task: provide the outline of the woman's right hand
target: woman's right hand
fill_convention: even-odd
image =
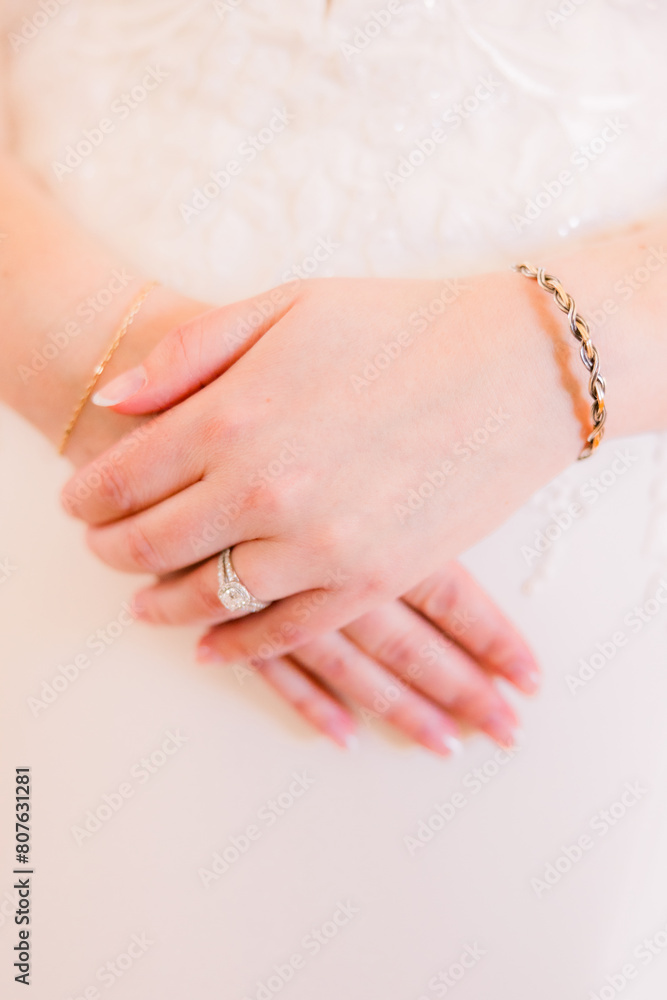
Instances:
[[[106,455],[101,479],[77,505],[76,498],[93,469],[81,469],[64,490],[65,499],[88,524],[91,550],[115,568],[164,575],[199,563],[172,585],[169,606],[184,624],[183,609],[196,608],[197,595],[217,593],[217,553],[233,546],[235,571],[256,600],[272,604],[259,614],[218,624],[210,641],[227,660],[262,658],[267,635],[284,637],[272,651],[285,654],[403,594],[504,521],[515,508],[577,454],[578,426],[554,369],[552,347],[536,323],[531,286],[525,278],[509,273],[467,278],[465,286],[431,281],[330,279],[304,282],[297,292],[283,286],[247,301],[217,309],[171,332],[137,370],[102,386],[100,394],[116,412],[144,414],[172,406],[155,419],[152,436],[121,463]],[[141,595],[146,618],[169,619],[163,586]],[[323,598],[305,623],[299,620],[298,608],[311,598]],[[545,444],[544,425],[550,421],[550,437]]]

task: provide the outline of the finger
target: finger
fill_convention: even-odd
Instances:
[[[308,722],[343,748],[354,749],[357,739],[355,733],[356,727],[352,715],[335,697],[313,678],[303,671],[295,662],[287,658],[274,658],[264,662],[258,672],[266,682],[298,712]]]
[[[517,719],[512,707],[504,700],[491,679],[470,657],[453,643],[444,644],[442,634],[400,600],[383,606],[366,614],[346,627],[345,634],[360,648],[407,683],[457,718],[486,733],[503,746],[512,745]]]
[[[539,687],[540,673],[538,664],[530,648],[515,627],[465,568],[458,562],[452,561],[445,567],[425,580],[406,594],[403,599],[450,636],[482,666],[491,673],[504,677],[524,693],[533,694]]]
[[[182,569],[206,558],[213,552],[225,547],[226,540],[242,530],[239,524],[223,519],[218,530],[212,528],[210,493],[207,483],[198,482],[146,511],[105,525],[89,527],[86,538],[89,548],[102,560],[112,567],[126,572],[151,573],[161,576]],[[219,547],[217,538],[224,539]]]
[[[295,298],[296,282],[276,287],[260,295],[206,312],[179,326],[166,335],[146,358],[141,366],[128,370],[98,390],[91,399],[96,405],[111,407],[123,414],[143,414],[155,412],[171,406],[195,392],[224,372],[255,343],[267,330],[287,313]]]
[[[152,623],[181,625],[201,622],[218,623],[244,616],[245,612],[229,613],[221,603],[218,594],[218,553],[215,557],[194,568],[183,571],[137,593],[134,599],[134,611],[141,620]],[[256,599],[262,602],[274,601],[300,591],[294,574],[298,569],[291,556],[287,559],[288,546],[276,540],[269,539],[235,546],[232,555],[233,567],[243,584]],[[316,575],[312,565],[304,560],[303,571],[298,575],[299,582],[305,581],[309,589],[315,583]],[[290,567],[290,576],[284,571]]]
[[[447,756],[459,751],[458,727],[446,714],[406,685],[398,683],[396,679],[340,633],[332,633],[296,650],[292,657],[295,662],[303,666],[338,694],[364,709],[364,718],[383,719],[415,741],[440,755]]]
[[[363,597],[359,593],[343,591],[337,579],[326,585],[303,591],[275,602],[258,614],[251,614],[214,627],[200,642],[200,648],[211,646],[213,658],[229,663],[245,662],[255,666],[264,659],[286,654],[339,628],[370,609],[378,598],[370,595]],[[243,583],[253,592],[239,571]]]
[[[204,446],[193,435],[178,430],[188,413],[171,411],[137,428],[72,476],[61,492],[61,502],[68,513],[92,524],[103,524],[143,509],[177,493],[201,478],[205,471]]]

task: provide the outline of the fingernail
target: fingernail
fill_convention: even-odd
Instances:
[[[96,405],[103,407],[109,407],[125,401],[139,392],[147,383],[148,379],[146,371],[142,365],[129,370],[113,380],[92,396],[92,402]]]
[[[421,742],[429,749],[442,756],[459,756],[463,751],[463,746],[462,741],[449,732],[430,732],[422,736]]]
[[[522,661],[516,661],[508,666],[508,671],[510,678],[513,682],[523,693],[530,694],[534,693],[539,689],[541,680],[541,675],[532,662],[520,660]]]
[[[515,736],[514,729],[508,721],[507,716],[502,712],[498,711],[491,714],[484,722],[480,728],[489,735],[502,747],[510,747],[514,745],[515,741]]]
[[[220,663],[224,662],[223,658],[217,650],[207,645],[201,645],[197,647],[196,654],[196,658],[198,662],[205,663],[217,662]]]
[[[358,749],[359,743],[358,737],[354,731],[350,729],[351,722],[346,718],[339,719],[330,719],[326,725],[326,733],[337,745],[347,750],[352,751]]]
[[[130,612],[133,617],[138,620],[142,620],[146,614],[146,610],[140,599],[140,595],[135,595],[130,602]]]

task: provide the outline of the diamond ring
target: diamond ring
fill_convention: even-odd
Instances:
[[[251,613],[262,610],[269,606],[269,602],[261,602],[252,596],[248,590],[241,582],[232,565],[231,554],[231,549],[227,548],[219,554],[217,566],[218,578],[218,590],[217,595],[222,605],[228,610],[233,612],[240,611]]]

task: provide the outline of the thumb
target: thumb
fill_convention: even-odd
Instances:
[[[280,319],[288,312],[294,300],[296,290],[290,285],[282,285],[258,296],[225,306],[212,309],[171,330],[144,359],[143,364],[119,375],[92,395],[92,402],[101,407],[112,407],[116,412],[135,415],[153,413],[170,407],[207,385],[225,371],[246,352]]]

